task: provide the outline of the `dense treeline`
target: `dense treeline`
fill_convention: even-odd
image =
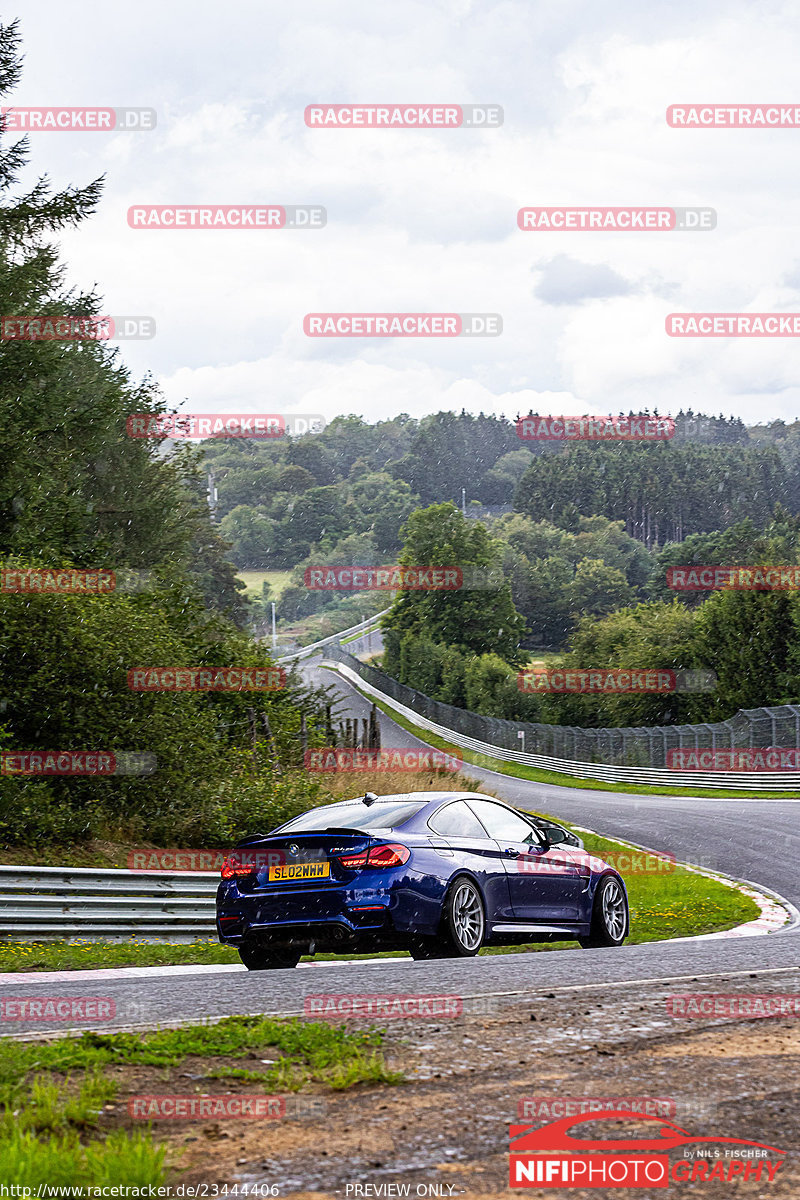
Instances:
[[[653,548],[671,540],[679,542],[691,534],[725,528],[746,513],[758,524],[768,521],[775,505],[786,498],[790,475],[776,447],[702,445],[687,441],[679,443],[598,445],[583,443],[571,446],[563,455],[542,457],[529,467],[515,492],[515,508],[537,520],[546,519],[559,524],[572,521],[575,515],[600,515],[623,522],[626,532]]]
[[[457,624],[429,618],[410,625],[399,619],[406,597],[397,602],[386,618],[384,667],[399,680],[442,701],[493,716],[584,727],[639,726],[725,720],[742,708],[800,702],[800,595],[795,591],[759,591],[673,592],[665,585],[666,569],[673,565],[788,565],[800,563],[800,519],[779,506],[772,521],[760,529],[748,518],[726,530],[694,535],[682,543],[670,543],[655,556],[604,517],[579,518],[577,534],[516,514],[496,520],[487,533],[488,543],[510,577],[517,615],[537,626],[549,647],[561,647],[560,668],[613,668],[713,672],[717,679],[713,691],[584,695],[525,694],[517,686],[519,655],[498,640],[489,620],[493,597],[485,593],[487,634],[467,644]],[[438,597],[437,605],[446,610],[447,597]],[[460,561],[472,561],[466,551]]]
[[[231,559],[242,568],[283,569],[318,560],[352,535],[370,535],[366,549],[385,559],[400,550],[402,524],[416,507],[465,499],[469,513],[488,516],[515,510],[572,530],[580,516],[600,515],[623,522],[626,533],[652,547],[698,532],[726,527],[746,509],[758,521],[767,520],[775,503],[800,501],[800,451],[794,454],[791,438],[779,446],[761,438],[754,444],[740,419],[707,416],[690,411],[677,413],[675,437],[666,444],[582,444],[519,440],[514,423],[501,417],[442,412],[417,420],[405,415],[371,425],[355,415],[337,417],[320,433],[266,443],[231,439],[203,446],[206,462],[213,468],[219,497],[220,534],[231,544]],[[302,607],[295,595],[291,604],[300,616]]]
[[[521,446],[513,424],[502,418],[440,412],[418,421],[405,415],[371,425],[355,415],[336,417],[321,433],[267,443],[228,440],[205,447],[205,459],[214,471],[219,500],[220,532],[230,542],[233,561],[241,567],[286,569],[333,547],[339,540],[354,534],[371,534],[378,555],[395,555],[400,548],[400,527],[416,506],[442,500],[460,500],[463,486],[468,500],[488,505],[510,505],[516,485],[533,457],[531,450]]]
[[[316,788],[302,771],[300,724],[305,716],[310,739],[324,740],[318,699],[297,686],[265,693],[135,693],[128,687],[127,670],[145,667],[270,667],[270,655],[240,631],[246,612],[224,544],[210,521],[197,453],[183,448],[164,456],[153,443],[126,436],[127,416],[166,410],[153,385],[133,383],[115,352],[97,341],[20,340],[0,342],[0,568],[64,567],[144,572],[139,591],[96,595],[0,591],[0,750],[140,752],[156,756],[157,770],[150,775],[24,777],[0,773],[0,837],[6,842],[54,841],[103,835],[188,844],[218,844],[305,805]],[[44,178],[23,195],[12,195],[27,158],[26,139],[4,144],[0,159],[0,312],[20,316],[65,315],[81,317],[101,312],[99,296],[68,291],[51,237],[91,216],[101,197],[100,181],[54,193]],[[0,29],[0,95],[12,89],[20,75],[17,31],[14,25]],[[248,711],[252,705],[260,718],[254,729]]]

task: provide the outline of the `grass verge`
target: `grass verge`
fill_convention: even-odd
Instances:
[[[268,582],[272,590],[272,597],[277,603],[283,591],[291,584],[292,571],[286,570],[254,570],[244,569],[237,572],[237,578],[241,579],[246,585],[246,594],[253,597],[260,597],[262,593],[262,583]]]
[[[404,1076],[388,1068],[381,1050],[383,1035],[380,1031],[352,1032],[326,1023],[258,1017],[229,1017],[217,1023],[139,1034],[102,1034],[91,1032],[48,1042],[0,1041],[0,1159],[3,1183],[34,1189],[40,1186],[162,1185],[175,1178],[179,1163],[166,1146],[155,1143],[150,1128],[133,1128],[126,1100],[151,1088],[158,1092],[208,1095],[206,1081],[224,1080],[214,1093],[263,1094],[265,1089],[277,1092],[296,1092],[310,1084],[340,1091],[362,1083],[398,1084]]]

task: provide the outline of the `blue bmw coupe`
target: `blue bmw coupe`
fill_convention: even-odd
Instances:
[[[487,795],[455,792],[421,792],[378,797],[373,794],[316,808],[283,824],[269,834],[244,839],[224,864],[217,896],[217,928],[220,942],[235,946],[248,970],[295,967],[301,956],[319,951],[364,952],[402,949],[418,959],[474,956],[485,945],[576,939],[583,947],[620,946],[630,930],[627,894],[621,875],[601,860],[586,854],[572,834],[552,845],[553,829]]]

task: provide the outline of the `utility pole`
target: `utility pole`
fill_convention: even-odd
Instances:
[[[218,497],[217,490],[215,484],[215,476],[212,468],[208,468],[207,473],[207,498],[209,506],[212,524],[216,522],[216,512]]]
[[[273,652],[277,647],[276,622],[276,608],[274,600],[271,604],[272,637],[272,646]]]
[[[461,491],[461,502],[462,516],[466,517],[465,492],[465,487],[462,486]]]

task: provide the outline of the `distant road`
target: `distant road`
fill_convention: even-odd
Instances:
[[[545,812],[612,837],[619,837],[676,856],[679,860],[714,869],[771,888],[800,908],[800,798],[791,797],[774,801],[713,799],[684,796],[654,796],[558,786],[520,779],[465,763],[464,773],[501,798],[521,808]],[[342,715],[365,717],[372,704],[340,675],[320,667],[321,657],[303,662],[303,675],[313,683],[333,688],[340,699]],[[396,724],[391,718],[379,712],[383,746],[422,747],[427,743]],[[376,778],[376,791],[380,791],[380,780]]]

